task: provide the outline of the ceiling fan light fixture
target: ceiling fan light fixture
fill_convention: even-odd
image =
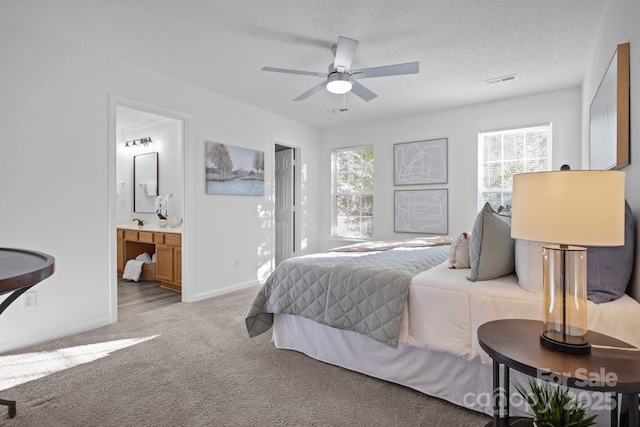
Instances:
[[[328,91],[334,94],[343,94],[349,92],[352,88],[352,83],[349,75],[345,73],[336,72],[328,75],[328,82],[326,86]]]
[[[320,83],[293,99],[293,101],[302,101],[326,88],[330,93],[339,95],[351,92],[367,103],[378,96],[361,84],[359,80],[370,78],[414,74],[419,73],[419,63],[415,62],[374,67],[352,70],[351,66],[359,41],[339,35],[338,42],[332,49],[334,56],[334,62],[330,64],[326,73],[305,71],[270,67],[262,67],[263,71],[302,75],[327,78]]]

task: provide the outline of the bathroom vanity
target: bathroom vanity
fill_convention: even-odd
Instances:
[[[181,229],[150,226],[136,227],[135,225],[130,228],[121,227],[117,228],[117,270],[119,275],[123,273],[126,262],[145,252],[151,255],[156,253],[156,280],[161,282],[161,287],[176,291],[181,292],[182,264],[182,238]]]

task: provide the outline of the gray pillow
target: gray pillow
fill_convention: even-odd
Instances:
[[[519,285],[527,291],[540,293],[543,292],[543,249],[544,243],[539,242],[516,239],[515,246],[515,270],[518,280]]]
[[[490,280],[513,273],[515,264],[515,240],[510,236],[511,230],[510,220],[495,213],[489,203],[486,203],[476,218],[472,232],[469,247],[471,273],[466,279],[474,281]]]
[[[625,202],[625,245],[615,247],[587,247],[587,287],[588,299],[596,303],[602,303],[618,299],[624,294],[631,279],[635,255],[635,221],[629,204]]]

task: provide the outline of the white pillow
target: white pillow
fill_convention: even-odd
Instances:
[[[135,259],[139,261],[141,261],[145,263],[151,263],[152,261],[152,257],[146,252],[144,252],[136,257]]]
[[[525,290],[538,293],[543,292],[543,247],[544,243],[516,239],[515,248],[515,269],[519,285]]]
[[[139,260],[128,260],[125,266],[123,273],[122,278],[128,280],[138,281],[142,272],[144,262]]]
[[[463,232],[451,245],[449,256],[449,268],[455,269],[470,268],[469,243],[469,233]]]

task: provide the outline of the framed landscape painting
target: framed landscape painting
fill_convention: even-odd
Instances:
[[[442,184],[447,183],[447,146],[448,138],[394,144],[394,185],[429,184]]]
[[[264,196],[264,152],[205,140],[205,163],[206,194],[212,194],[231,195]]]
[[[448,189],[434,189],[432,190],[396,190],[394,193],[394,214],[395,232],[419,233],[434,234],[448,234]]]

